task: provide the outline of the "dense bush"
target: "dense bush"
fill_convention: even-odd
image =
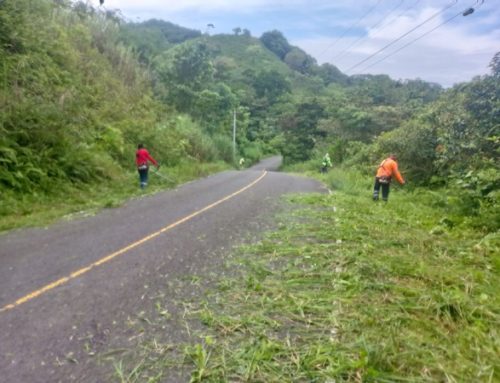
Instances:
[[[161,163],[174,165],[187,158],[202,162],[218,159],[219,154],[211,138],[201,130],[200,125],[184,117],[176,118],[177,112],[166,108],[153,95],[152,74],[139,64],[136,54],[122,43],[121,21],[114,13],[97,11],[85,3],[54,2],[50,1],[7,0],[0,3],[0,65],[3,69],[0,74],[0,133],[0,188],[20,193],[53,192],[65,183],[77,185],[112,179],[129,169],[133,169],[134,152],[139,141],[144,143]],[[189,76],[180,64],[174,71],[174,79],[179,85],[182,76]],[[183,32],[168,24],[163,33]],[[153,28],[166,25],[154,23]]]

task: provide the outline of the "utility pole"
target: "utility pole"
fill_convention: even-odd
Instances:
[[[233,163],[237,164],[236,163],[236,109],[234,109],[233,112]]]

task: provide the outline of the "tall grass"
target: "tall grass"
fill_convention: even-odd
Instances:
[[[55,180],[50,193],[39,191],[32,194],[22,194],[6,190],[1,193],[2,203],[0,207],[0,233],[15,228],[46,225],[60,219],[70,219],[77,217],[93,215],[101,209],[118,207],[131,198],[138,197],[174,187],[185,182],[205,176],[229,168],[224,162],[202,163],[187,160],[179,162],[176,166],[162,168],[159,176],[151,169],[148,188],[144,190],[140,190],[137,172],[131,171],[120,174],[115,174],[113,179],[106,179],[99,183],[79,184],[68,184]]]

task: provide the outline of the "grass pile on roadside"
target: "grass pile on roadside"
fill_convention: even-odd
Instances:
[[[370,180],[336,170],[328,175],[327,183],[338,188],[330,195],[305,195],[288,198],[295,208],[290,216],[281,217],[280,228],[259,244],[241,249],[234,270],[234,277],[223,279],[199,306],[195,316],[205,324],[205,330],[193,336],[193,343],[185,347],[184,359],[176,361],[193,369],[192,382],[276,382],[297,381],[318,382],[363,381],[386,382],[491,382],[500,380],[500,298],[498,292],[500,284],[500,237],[498,233],[483,233],[448,222],[446,209],[429,204],[433,194],[393,191],[388,204],[372,202],[370,198]],[[162,366],[172,366],[172,361],[149,356],[156,364],[141,364],[141,374],[121,375],[121,382],[141,381],[139,376],[156,376],[146,381],[162,381]],[[151,348],[141,352],[155,354]]]

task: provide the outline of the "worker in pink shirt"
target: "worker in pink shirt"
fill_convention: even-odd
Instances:
[[[150,155],[147,149],[145,149],[143,144],[139,144],[136,153],[136,163],[139,174],[140,180],[140,186],[142,190],[146,185],[147,187],[148,180],[149,162],[153,163],[159,170],[159,165],[155,159]]]

